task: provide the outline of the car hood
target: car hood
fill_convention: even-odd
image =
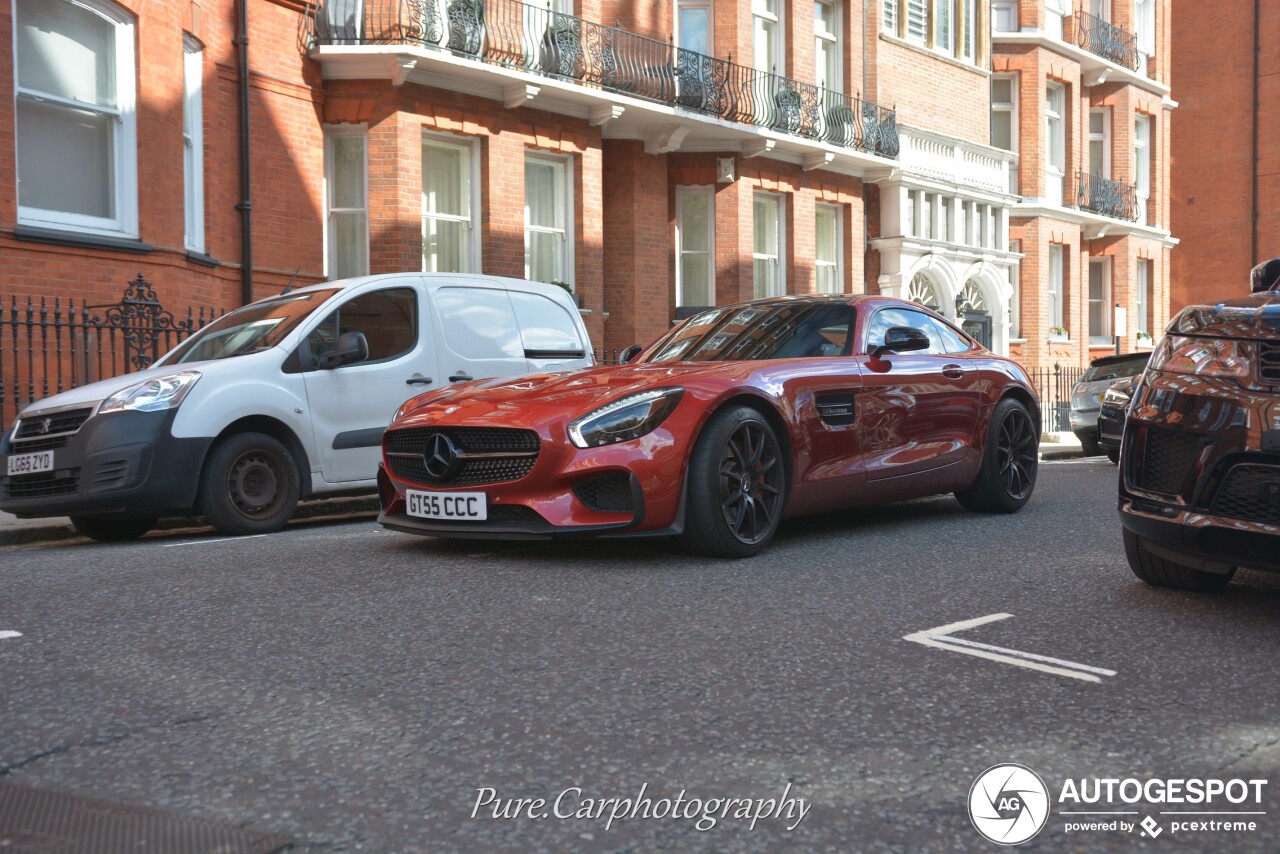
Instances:
[[[1170,324],[1166,331],[1175,334],[1186,334],[1228,338],[1280,340],[1280,293],[1269,292],[1256,294],[1226,301],[1213,306],[1203,305],[1191,306],[1183,310]]]
[[[651,389],[666,388],[698,382],[740,383],[756,363],[696,363],[599,366],[571,371],[530,375],[515,379],[484,380],[427,393],[410,402],[395,424],[396,428],[445,422],[507,426],[514,424],[533,426],[548,421],[573,419],[620,398]]]

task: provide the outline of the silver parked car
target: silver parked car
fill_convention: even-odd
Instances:
[[[1085,456],[1093,456],[1103,452],[1099,446],[1098,417],[1106,391],[1117,380],[1135,376],[1145,370],[1150,354],[1143,352],[1102,357],[1094,360],[1073,388],[1070,406],[1070,427],[1080,441]]]

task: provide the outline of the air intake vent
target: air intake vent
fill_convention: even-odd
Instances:
[[[1272,342],[1261,342],[1259,349],[1259,375],[1262,383],[1274,386],[1280,386],[1280,343]]]
[[[1143,490],[1176,497],[1183,493],[1202,446],[1200,438],[1194,435],[1177,431],[1149,428],[1146,437],[1145,453],[1141,466],[1136,472],[1136,485]]]
[[[574,486],[574,493],[582,503],[591,509],[600,512],[633,513],[633,502],[630,477],[623,473],[611,473],[583,481]]]
[[[850,393],[828,393],[817,395],[816,400],[816,405],[820,417],[824,423],[833,426],[846,426],[854,422],[855,414],[854,395]]]

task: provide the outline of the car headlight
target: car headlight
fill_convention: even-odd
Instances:
[[[1127,406],[1130,400],[1130,396],[1122,391],[1112,388],[1108,388],[1104,395],[1103,403],[1123,407]]]
[[[1247,343],[1235,340],[1166,335],[1151,357],[1149,366],[1154,369],[1171,373],[1241,380],[1250,375],[1250,361]]]
[[[201,375],[199,371],[181,371],[147,380],[122,390],[104,400],[97,413],[102,414],[121,411],[139,411],[146,412],[166,410],[179,406]]]
[[[568,435],[575,446],[583,449],[611,444],[638,438],[657,428],[676,407],[684,392],[683,388],[676,387],[643,392],[622,398],[596,410],[572,422],[568,428]]]

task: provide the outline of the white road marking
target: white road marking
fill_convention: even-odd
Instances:
[[[268,536],[265,534],[213,539],[175,543],[163,544],[163,548],[196,545],[219,544],[235,542]]]
[[[20,632],[8,630],[3,630],[5,631],[0,631],[0,640],[4,639],[20,637],[22,636]]]
[[[1060,459],[1040,460],[1039,465],[1097,465],[1106,466],[1114,468],[1115,464],[1110,463],[1108,459],[1104,457],[1094,457],[1090,458],[1076,458]]]
[[[931,647],[951,651],[1047,673],[1094,682],[1101,682],[1100,676],[1115,676],[1116,671],[967,640],[949,636],[954,633],[1012,617],[1009,613],[998,613],[970,620],[954,623],[907,635],[903,639]]]

